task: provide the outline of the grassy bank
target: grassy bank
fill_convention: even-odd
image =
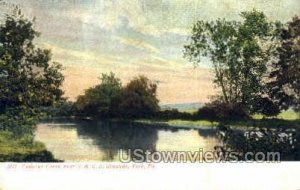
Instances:
[[[24,137],[16,139],[11,133],[10,133],[2,131],[1,133],[0,131],[0,162],[54,162],[59,160],[55,160],[51,152],[47,151],[46,148],[43,143],[39,142],[31,142],[30,138]]]
[[[290,110],[285,111],[280,113],[276,118],[278,119],[285,120],[298,120],[300,119],[299,114],[294,111],[290,109]],[[262,119],[263,117],[264,116],[260,114],[256,114],[252,116],[252,118],[257,119]]]
[[[138,123],[157,125],[167,125],[173,127],[181,127],[192,128],[211,127],[215,127],[219,124],[221,123],[234,128],[240,128],[259,127],[266,127],[270,128],[283,127],[300,128],[300,120],[294,120],[272,119],[254,119],[235,121],[215,121],[199,120],[195,121],[187,120],[155,120],[147,119],[149,120],[142,119],[144,120],[136,120],[133,122]]]
[[[198,120],[191,120],[173,119],[169,120],[149,119],[143,119],[135,120],[136,123],[151,124],[167,125],[173,127],[199,128],[202,127],[215,127],[219,124],[221,123],[230,126],[234,128],[238,128],[259,127],[267,127],[271,128],[282,127],[295,127],[300,128],[300,119],[298,114],[291,110],[286,111],[280,114],[275,118],[265,118],[261,115],[253,115],[251,118],[242,120],[226,120],[220,121]]]
[[[148,119],[139,119],[133,121],[136,123],[156,125],[165,125],[174,127],[178,127],[183,128],[181,127],[192,128],[209,127],[213,127],[218,125],[219,123],[220,122],[213,121],[213,122],[206,120],[196,120],[198,121],[186,120],[175,119],[173,120],[166,120]]]

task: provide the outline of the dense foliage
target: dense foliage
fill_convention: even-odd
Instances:
[[[64,78],[61,72],[62,66],[57,63],[51,63],[51,54],[49,50],[38,48],[32,43],[38,34],[33,27],[33,22],[23,17],[23,16],[20,10],[16,9],[12,15],[7,15],[3,23],[0,24],[0,128],[3,130],[13,131],[16,135],[21,136],[25,133],[29,133],[33,134],[33,126],[35,120],[41,113],[39,107],[51,106],[61,99],[63,93],[60,87]]]
[[[36,48],[33,42],[34,38],[38,36],[38,34],[33,28],[32,22],[24,18],[21,13],[11,16],[7,16],[5,22],[0,25],[0,98],[1,112],[5,112],[6,109],[10,107],[17,107],[24,106],[31,108],[41,106],[51,106],[55,101],[59,100],[63,93],[59,87],[61,86],[63,79],[63,75],[60,73],[61,65],[54,63],[50,64],[51,56],[50,50]]]
[[[158,110],[159,112],[158,100],[156,96],[157,85],[149,80],[149,79],[143,76],[141,76],[134,79],[127,84],[124,88],[122,92],[122,95],[120,105],[119,105],[121,117],[134,118],[146,117],[153,116]]]
[[[214,101],[204,105],[203,107],[198,110],[197,114],[198,118],[200,118],[212,120],[235,120],[244,119],[248,118],[248,114],[243,105],[239,104],[233,104],[227,103],[220,101]]]
[[[156,84],[151,82],[150,80],[143,76],[138,77],[129,82],[125,87],[122,87],[120,79],[116,78],[114,74],[110,73],[109,75],[103,74],[101,79],[102,83],[86,90],[84,95],[79,96],[75,104],[78,111],[80,115],[87,116],[91,116],[99,118],[112,118],[116,117],[121,118],[129,118],[148,117],[154,114],[159,110],[158,101],[156,97],[156,91],[157,87]]]
[[[225,155],[227,153],[234,152],[234,157],[228,157],[225,159],[229,160],[233,159],[242,160],[248,159],[246,154],[250,152],[254,154],[259,153],[264,153],[265,157],[269,153],[280,153],[280,161],[293,160],[300,160],[300,132],[298,129],[286,128],[254,128],[246,131],[234,130],[227,127],[221,125],[219,128],[220,132],[220,136],[224,142],[224,146],[216,147],[217,150],[221,152]],[[245,161],[250,161],[249,159]]]
[[[95,86],[86,90],[84,95],[78,97],[76,104],[76,106],[78,110],[81,115],[92,116],[97,116],[103,118],[108,118],[114,116],[116,116],[117,112],[117,107],[116,103],[117,103],[121,93],[121,84],[120,79],[116,78],[114,74],[110,73],[109,75],[105,74],[102,74],[101,80],[101,84]]]
[[[270,80],[269,84],[271,97],[274,99],[277,104],[279,104],[282,109],[286,109],[292,106],[297,110],[300,111],[300,19],[296,16],[290,23],[289,21],[287,28],[284,28],[281,33],[281,37],[282,39],[280,47],[278,47],[277,52],[277,60],[273,62],[272,67],[272,71],[270,74]]]

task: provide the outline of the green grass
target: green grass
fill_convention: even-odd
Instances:
[[[171,120],[158,120],[144,119],[141,119],[133,121],[137,123],[147,124],[151,124],[155,125],[155,124],[172,126],[175,127],[185,127],[189,128],[206,127],[213,127],[218,125],[218,122],[213,122],[206,120],[196,120],[198,121],[184,120],[177,119]]]
[[[17,138],[10,133],[8,132],[1,131],[0,134],[0,162],[12,162],[10,161],[17,162],[37,161],[42,162],[55,162],[58,160],[55,160],[52,154],[48,151],[43,143],[35,141],[32,142],[30,138],[25,136],[20,138]]]
[[[296,120],[300,119],[299,113],[297,113],[294,111],[290,109],[289,110],[282,112],[276,117],[277,119],[288,120]],[[255,114],[251,117],[254,119],[262,119],[263,117],[263,115],[259,114]]]
[[[176,119],[178,120],[170,120],[165,123],[169,125],[182,126],[186,126],[197,127],[201,126],[210,127],[217,126],[218,124],[218,122],[213,122],[206,120],[200,120],[194,121],[182,120]]]
[[[300,120],[299,115],[295,112],[291,110],[286,111],[280,114],[275,118],[265,118],[261,115],[256,114],[251,117],[253,118],[243,120],[231,121],[224,121],[220,122],[220,121],[197,120],[196,121],[190,120],[173,119],[169,120],[155,120],[150,119],[136,120],[134,122],[146,124],[154,124],[152,125],[158,124],[167,125],[173,127],[199,128],[200,127],[214,127],[221,123],[230,126],[234,128],[238,128],[261,127],[267,127],[271,128],[282,127],[293,127],[300,128]]]
[[[32,144],[28,138],[24,137],[17,139],[10,133],[6,132],[0,132],[0,153],[4,155],[13,154],[13,153],[22,154],[33,153],[42,151],[46,149],[44,145],[45,144],[43,144],[39,142],[33,142]]]
[[[287,111],[281,113],[276,117],[280,119],[291,120],[295,120],[300,119],[299,113],[294,112],[296,111],[291,110],[287,110]]]
[[[220,122],[216,121],[212,122],[207,120],[199,120],[195,121],[187,120],[166,120],[168,121],[160,120],[136,120],[133,122],[152,125],[166,125],[172,127],[184,127],[189,128],[210,127],[214,127],[219,126],[217,125],[221,123],[228,126],[229,126],[233,128],[239,128],[260,127],[266,127],[270,128],[283,127],[287,127],[300,128],[300,120],[288,120],[278,119],[274,118],[276,119],[251,119],[235,121],[224,121]]]

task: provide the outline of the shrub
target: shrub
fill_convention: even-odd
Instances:
[[[279,114],[280,113],[280,109],[278,105],[270,99],[266,97],[262,97],[264,98],[259,98],[255,99],[253,106],[253,108],[252,112],[259,113],[260,113],[266,116],[275,116]]]
[[[197,117],[202,119],[206,119],[213,120],[211,119],[224,120],[239,119],[243,119],[248,117],[248,114],[245,108],[240,104],[234,104],[226,103],[218,101],[213,101],[213,102],[205,104],[205,106],[199,109],[197,113]]]
[[[245,131],[238,130],[234,130],[220,124],[219,129],[219,134],[225,145],[216,147],[214,148],[219,151],[224,153],[229,152],[235,152],[236,159],[241,160],[246,159],[246,153],[250,152],[254,154],[261,152],[266,154],[271,152],[276,153],[276,152],[280,153],[280,160],[287,161],[300,159],[300,129],[282,128],[253,128],[249,130]]]
[[[167,119],[165,120],[176,119],[194,119],[194,115],[193,115],[189,113],[184,112],[180,112],[176,109],[172,109],[170,110],[166,110],[157,112],[156,116],[161,119]]]

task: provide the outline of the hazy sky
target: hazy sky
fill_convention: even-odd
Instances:
[[[42,34],[37,41],[39,46],[52,49],[53,55],[53,60],[62,63],[65,68],[64,73],[66,77],[64,85],[66,96],[73,99],[86,89],[98,83],[98,77],[101,73],[114,72],[125,83],[136,75],[143,74],[151,79],[159,82],[158,95],[162,103],[207,102],[207,97],[215,92],[211,80],[212,74],[209,70],[209,62],[203,62],[197,69],[183,58],[183,46],[187,41],[192,24],[197,20],[202,19],[211,20],[222,17],[230,19],[239,19],[239,12],[255,8],[263,11],[270,19],[275,20],[288,21],[293,16],[300,13],[300,0],[5,0],[11,3],[19,4],[27,17],[36,17],[35,27]],[[2,3],[2,10],[8,10]]]

